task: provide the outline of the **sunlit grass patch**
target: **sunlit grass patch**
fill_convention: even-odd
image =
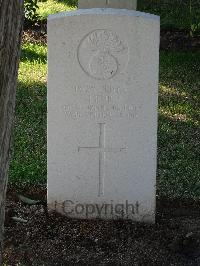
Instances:
[[[56,0],[48,0],[46,1],[39,1],[38,4],[39,8],[37,12],[40,18],[45,19],[49,16],[48,15],[60,12],[73,10],[76,8],[70,3],[73,3],[71,0],[71,2],[67,0],[60,1]]]
[[[42,45],[30,43],[25,43],[22,48],[21,57],[21,59],[18,78],[20,82],[30,83],[37,82],[46,82],[47,70],[47,49],[46,45]]]

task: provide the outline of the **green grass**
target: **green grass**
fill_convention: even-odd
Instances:
[[[175,52],[161,52],[160,57],[160,78],[159,101],[158,153],[158,168],[157,181],[158,193],[160,196],[188,198],[200,197],[200,165],[199,161],[200,153],[200,128],[199,124],[200,118],[200,56],[200,52],[193,53]],[[16,112],[12,160],[10,170],[10,183],[19,186],[30,184],[40,184],[46,182],[46,76],[47,66],[46,55],[47,49],[46,45],[26,43],[23,46],[19,74],[19,80],[17,93]]]
[[[39,1],[38,4],[39,8],[37,12],[40,18],[42,19],[46,19],[48,16],[48,15],[56,13],[65,11],[69,11],[75,9],[73,1],[65,0],[60,1],[56,0],[49,0],[45,1]]]
[[[200,52],[193,53],[191,52],[186,53],[182,52],[177,53],[162,52],[160,58],[160,80],[159,103],[159,119],[158,142],[158,189],[160,195],[171,197],[179,197],[183,198],[190,197],[200,197],[200,165],[199,161],[200,155],[200,124],[200,64]]]
[[[200,1],[196,0],[191,0],[191,6],[189,0],[159,0],[161,1],[155,0],[141,0],[139,1],[138,2],[138,10],[154,14],[159,15],[161,19],[161,27],[162,29],[167,28],[167,29],[172,28],[190,31],[192,30],[194,34],[195,33],[199,33],[200,27]]]
[[[47,47],[42,45],[27,43],[23,45],[19,73],[19,77],[17,93],[15,127],[14,132],[14,136],[12,161],[10,169],[10,182],[16,185],[26,185],[29,183],[44,183],[46,180],[46,87],[47,61],[46,57]]]

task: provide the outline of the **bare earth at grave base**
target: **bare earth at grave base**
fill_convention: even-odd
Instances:
[[[175,201],[159,200],[157,203],[157,221],[155,225],[146,225],[129,221],[107,221],[95,220],[91,221],[73,220],[55,213],[47,215],[46,208],[46,188],[31,188],[20,191],[10,188],[8,192],[5,238],[5,265],[79,265],[168,265],[178,265],[182,266],[187,265],[200,265],[200,202],[184,201]],[[37,205],[26,205],[17,198],[18,193],[34,198],[42,201]],[[14,221],[11,217],[19,217],[28,221],[26,223]]]

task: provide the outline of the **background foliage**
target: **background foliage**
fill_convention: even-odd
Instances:
[[[37,13],[37,9],[39,8],[37,4],[38,0],[25,0],[24,4],[25,8],[25,18],[31,20],[36,20],[38,17]]]
[[[198,33],[199,33],[200,29],[200,1],[198,0],[138,0],[138,10],[155,14],[159,15],[161,18],[161,28],[174,28],[182,30],[186,30],[190,32],[191,34]]]

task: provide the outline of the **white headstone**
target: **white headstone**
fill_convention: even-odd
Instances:
[[[132,9],[136,10],[137,4],[137,0],[79,0],[79,2],[78,6],[80,9],[87,8],[116,8],[123,9]]]
[[[135,11],[115,9],[80,9],[82,10],[51,15],[48,20],[48,166],[48,205],[50,209],[55,210],[74,218],[97,218],[110,219],[121,218],[154,223],[155,215],[156,156],[157,128],[158,69],[159,59],[159,17]]]

